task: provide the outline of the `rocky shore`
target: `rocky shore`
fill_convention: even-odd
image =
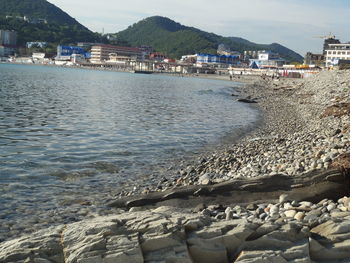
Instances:
[[[300,200],[282,193],[276,200],[264,200],[263,194],[259,203],[237,203],[226,200],[225,205],[219,202],[212,204],[203,203],[195,207],[179,208],[163,206],[157,208],[136,206],[129,209],[109,209],[110,215],[54,227],[27,236],[0,243],[0,262],[75,262],[79,263],[100,262],[248,262],[349,262],[350,254],[350,199],[346,197],[334,200],[327,198],[320,200]],[[138,194],[144,194],[146,199],[149,193],[160,192],[175,188],[200,185],[208,186],[233,180],[247,180],[279,175],[289,177],[299,177],[332,169],[341,171],[346,178],[350,167],[349,141],[350,121],[350,71],[323,72],[306,80],[280,79],[279,81],[258,79],[241,87],[239,96],[256,101],[264,116],[263,123],[260,128],[246,135],[238,142],[224,147],[210,154],[203,154],[194,161],[183,162],[182,166],[165,173],[163,178],[147,181],[141,186],[131,185],[115,197],[122,197]]]

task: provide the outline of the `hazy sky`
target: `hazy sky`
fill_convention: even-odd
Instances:
[[[166,0],[100,0],[96,1],[76,0],[48,0],[62,9],[81,23],[94,31],[109,33],[114,33],[124,29],[144,18],[156,15],[165,16],[184,25],[196,27],[202,30],[225,36],[235,36],[244,38],[257,43],[267,44],[277,42],[286,46],[304,55],[307,51],[318,52],[322,51],[323,39],[314,37],[327,35],[331,32],[343,42],[350,42],[350,0],[295,0],[291,1],[283,0]]]

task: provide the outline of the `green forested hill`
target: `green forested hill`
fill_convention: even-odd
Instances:
[[[5,19],[5,17],[0,17],[0,29],[14,30],[17,32],[18,40],[17,39],[18,45],[25,45],[26,42],[37,41],[44,41],[54,43],[66,44],[78,42],[83,41],[92,42],[100,40],[100,34],[94,33],[87,29],[83,28],[78,25],[70,25],[53,23],[41,24],[31,24],[24,21],[19,20],[15,19]]]
[[[78,25],[79,27],[86,28],[80,24],[73,18],[59,8],[45,0],[0,0],[0,16],[12,15],[25,16],[35,17],[45,19],[50,23],[64,24],[69,25]]]
[[[257,44],[241,38],[233,37],[224,37],[211,33],[205,32],[195,28],[184,26],[165,17],[156,16],[145,19],[116,34],[118,40],[127,42],[134,46],[145,45],[151,45],[155,50],[163,52],[169,56],[178,58],[185,54],[190,54],[202,52],[215,53],[219,44],[223,43],[232,50],[242,52],[245,50],[270,50],[278,53],[286,59],[290,61],[296,61],[301,62],[303,58],[297,53],[279,44],[275,43],[269,45]]]
[[[59,8],[45,0],[0,0],[0,29],[17,30],[18,40],[18,45],[23,45],[27,42],[32,41],[45,41],[55,43],[67,44],[82,41],[94,42],[100,40],[100,35],[92,32]],[[10,18],[6,19],[6,16],[28,16],[32,18],[37,18],[46,19],[48,23],[32,24],[22,20],[14,18]]]

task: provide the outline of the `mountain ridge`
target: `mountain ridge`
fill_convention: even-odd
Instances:
[[[196,28],[185,26],[166,17],[158,16],[153,16],[144,19],[115,34],[115,35],[119,41],[126,42],[134,46],[147,45],[151,46],[157,50],[171,56],[178,58],[182,55],[201,52],[212,53],[216,52],[218,45],[222,43],[233,50],[238,51],[242,53],[245,50],[269,50],[278,53],[289,61],[295,61],[300,62],[304,59],[301,55],[286,47],[278,43],[266,44],[258,44],[239,37],[225,37],[212,33],[206,32]]]
[[[136,46],[146,45],[151,46],[157,51],[162,52],[171,57],[179,58],[183,55],[197,53],[216,53],[218,45],[222,43],[233,50],[243,53],[244,50],[269,50],[279,53],[287,60],[301,62],[303,58],[297,53],[292,50],[277,43],[267,44],[257,44],[245,39],[238,37],[224,37],[213,33],[209,33],[196,28],[183,25],[166,17],[158,16],[153,16],[144,19],[115,34],[119,42],[125,45]],[[35,41],[42,41],[63,44],[69,44],[79,42],[106,42],[98,33],[94,33],[75,19],[55,5],[45,0],[0,0],[0,29],[14,30],[18,32],[18,44],[23,46],[26,42]],[[15,18],[17,16],[28,16],[34,18],[46,19],[48,23],[34,24]],[[6,19],[5,16],[14,16],[10,19]]]

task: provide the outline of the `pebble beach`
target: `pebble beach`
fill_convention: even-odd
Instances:
[[[327,109],[336,104],[346,103],[350,102],[350,71],[338,71],[330,72],[326,71],[307,79],[294,79],[266,80],[254,78],[240,79],[247,83],[238,90],[238,94],[234,94],[233,99],[240,97],[252,99],[257,102],[254,106],[259,108],[262,113],[262,120],[258,128],[243,134],[239,140],[221,147],[215,151],[201,155],[195,161],[183,162],[170,177],[164,177],[157,187],[150,185],[146,187],[151,191],[163,190],[176,186],[185,185],[218,183],[237,178],[250,178],[267,175],[282,174],[294,176],[318,169],[327,169],[338,156],[349,151],[350,144],[348,131],[350,124],[350,118],[346,111],[338,116],[324,114]],[[141,190],[136,187],[134,191],[123,193],[126,194],[134,194]],[[141,191],[145,192],[144,187]]]
[[[198,206],[180,211],[173,207],[146,208],[134,207],[128,210],[99,207],[91,210],[91,204],[77,204],[70,214],[77,223],[66,221],[64,225],[55,226],[54,222],[46,223],[50,230],[20,237],[21,233],[11,225],[0,228],[5,237],[0,245],[0,262],[160,262],[236,262],[348,262],[350,247],[349,240],[350,232],[347,226],[350,222],[350,198],[345,196],[337,200],[323,199],[316,203],[292,200],[286,195],[282,195],[273,203],[245,204]],[[159,192],[183,186],[196,185],[211,185],[237,179],[249,179],[264,176],[284,175],[294,177],[305,175],[313,171],[323,171],[331,168],[345,170],[349,169],[350,93],[350,71],[325,71],[306,79],[282,79],[276,80],[245,77],[239,80],[246,82],[232,95],[232,99],[244,98],[252,101],[251,105],[261,110],[262,120],[257,129],[244,133],[241,137],[210,152],[203,153],[193,159],[176,163],[159,178],[144,178],[144,182],[126,185],[124,190],[106,197],[106,202],[120,197]],[[37,224],[41,224],[39,217]]]

